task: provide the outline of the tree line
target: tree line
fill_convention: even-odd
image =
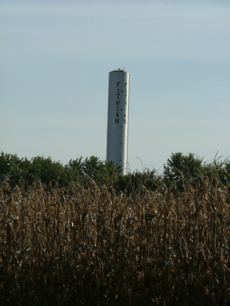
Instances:
[[[27,188],[35,183],[42,184],[46,189],[57,187],[66,189],[70,188],[72,183],[79,184],[86,187],[89,180],[94,181],[97,186],[110,185],[115,192],[127,192],[125,193],[141,192],[145,188],[154,191],[159,188],[163,191],[165,186],[171,188],[173,192],[183,192],[188,181],[202,188],[206,178],[210,180],[215,177],[222,186],[227,186],[230,173],[230,163],[228,159],[223,161],[215,157],[213,162],[208,163],[198,156],[193,153],[185,155],[181,153],[172,153],[164,165],[162,174],[158,174],[156,170],[143,169],[143,172],[135,171],[124,176],[120,174],[121,168],[112,162],[101,161],[98,157],[93,156],[84,159],[81,157],[70,161],[64,165],[58,161],[52,161],[51,157],[46,158],[38,156],[30,159],[26,158],[20,158],[15,154],[8,154],[1,151],[0,160],[0,184],[8,184],[13,188],[20,184]]]

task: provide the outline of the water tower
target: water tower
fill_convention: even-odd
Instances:
[[[130,74],[123,69],[124,68],[109,72],[108,102],[108,108],[107,131],[107,145],[106,158],[107,162],[112,161],[117,165],[122,167],[122,171],[121,174],[124,175],[127,173],[127,166],[128,144],[128,134],[129,112],[129,92]]]

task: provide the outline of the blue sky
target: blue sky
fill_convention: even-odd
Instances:
[[[130,74],[129,152],[128,157],[131,171],[142,170],[142,166],[137,156],[141,159],[144,166],[151,169],[155,168],[161,172],[163,165],[173,152],[196,153],[206,161],[212,161],[217,151],[226,158],[230,153],[230,144],[228,137],[230,124],[230,1],[153,1],[19,1],[8,0],[0,2],[0,150],[7,153],[17,153],[19,157],[50,156],[54,160],[64,163],[81,156],[85,158],[94,155],[105,161],[106,151],[108,79],[108,72],[123,66]]]

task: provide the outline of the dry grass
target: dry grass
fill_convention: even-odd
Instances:
[[[6,185],[0,188],[0,305],[209,305],[230,305],[230,270],[229,245],[230,207],[226,204],[227,189],[218,185],[214,177],[211,183],[205,178],[203,182],[205,187],[202,191],[192,186],[191,182],[187,182],[185,193],[175,197],[170,190],[162,187],[154,193],[143,188],[142,195],[135,194],[128,197],[124,194],[116,195],[111,186],[105,186],[98,188],[94,182],[89,180],[88,189],[73,185],[69,192],[56,188],[49,192],[41,186],[35,186],[26,192],[23,187],[12,190]]]

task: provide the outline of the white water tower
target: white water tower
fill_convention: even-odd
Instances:
[[[122,167],[122,175],[125,175],[127,172],[127,166],[128,144],[128,131],[129,109],[129,92],[130,74],[123,69],[113,70],[109,74],[108,102],[108,110],[107,133],[107,147],[106,158],[107,162],[112,161],[117,165]]]

